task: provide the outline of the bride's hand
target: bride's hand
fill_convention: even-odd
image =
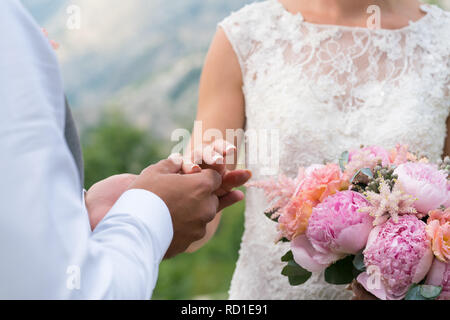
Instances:
[[[204,144],[185,156],[182,169],[183,173],[187,174],[199,172],[203,169],[213,169],[222,175],[223,182],[220,189],[216,190],[216,195],[220,197],[231,197],[235,200],[235,197],[243,198],[241,191],[232,191],[232,190],[245,184],[251,177],[251,171],[247,170],[227,170],[226,165],[234,164],[229,161],[235,161],[236,146],[224,140],[217,140],[210,144]]]

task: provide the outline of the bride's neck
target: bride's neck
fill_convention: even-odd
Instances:
[[[311,22],[323,23],[346,24],[346,22],[357,24],[359,19],[366,19],[367,15],[367,10],[369,6],[375,5],[379,7],[381,12],[386,16],[394,15],[397,13],[405,14],[405,12],[410,13],[410,11],[415,10],[415,16],[421,3],[417,0],[278,0],[286,9],[292,13],[296,13],[301,12],[304,17]]]
[[[303,11],[320,12],[327,11],[334,14],[342,16],[352,16],[356,14],[361,14],[361,11],[365,13],[367,8],[372,5],[376,5],[380,7],[381,10],[392,10],[392,7],[396,5],[396,3],[403,2],[402,0],[331,0],[280,0],[280,2],[284,3],[288,9]]]

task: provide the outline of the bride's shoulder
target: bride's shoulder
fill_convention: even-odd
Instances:
[[[436,54],[440,53],[446,56],[450,55],[450,12],[443,9],[435,5],[425,4],[427,5],[422,5],[422,9],[428,14],[428,19],[424,25],[417,24],[418,34],[421,35],[422,45]]]
[[[426,4],[425,4],[421,7],[423,11],[424,11],[429,15],[431,16],[432,20],[434,23],[433,25],[436,27],[449,26],[450,24],[450,12],[445,10],[441,8],[436,5]],[[450,30],[450,28],[447,28],[447,30]]]
[[[238,10],[233,12],[220,22],[219,25],[238,25],[245,28],[246,26],[250,27],[254,27],[256,25],[260,26],[263,22],[267,22],[275,17],[275,12],[276,4],[277,0],[267,0],[265,1],[260,1],[245,5],[245,6]]]

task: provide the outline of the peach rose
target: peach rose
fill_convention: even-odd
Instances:
[[[340,191],[348,188],[348,181],[345,180],[339,166],[333,163],[325,165],[313,165],[305,169],[300,170],[297,180],[299,181],[297,188],[289,202],[280,212],[278,228],[281,234],[281,236],[291,240],[297,236],[305,233],[307,228],[309,219],[313,208],[331,195],[333,195]]]
[[[316,205],[321,202],[327,197],[347,188],[349,184],[344,178],[339,166],[333,163],[325,165],[314,165],[307,168],[305,173],[305,177],[298,187],[298,190],[294,197],[299,197],[306,201],[309,201]]]
[[[431,239],[433,252],[437,259],[445,263],[450,263],[450,208],[448,208],[444,210],[437,209],[437,210],[430,211],[428,220],[427,231],[428,234]]]

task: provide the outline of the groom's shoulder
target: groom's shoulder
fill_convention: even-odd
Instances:
[[[0,0],[0,32],[3,32],[11,38],[14,36],[14,32],[15,30],[24,28],[25,25],[28,26],[33,23],[33,21],[30,15],[19,0]]]
[[[0,16],[1,18],[6,20],[7,18],[15,15],[22,12],[23,8],[22,3],[18,0],[1,0],[0,3]]]

